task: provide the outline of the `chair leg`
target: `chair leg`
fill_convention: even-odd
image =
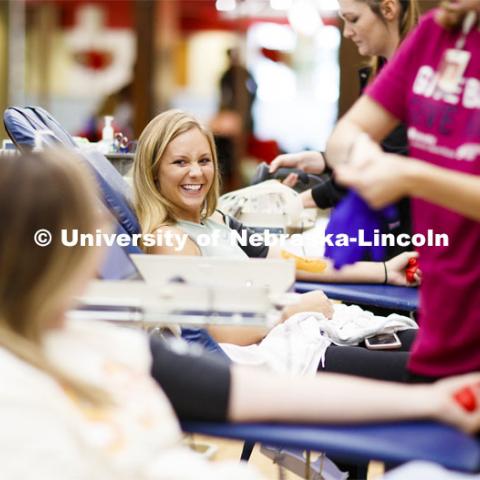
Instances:
[[[250,458],[254,448],[255,444],[255,442],[250,442],[246,441],[244,444],[241,455],[241,459],[242,461],[246,461],[248,462]]]

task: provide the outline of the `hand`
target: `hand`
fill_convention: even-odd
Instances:
[[[465,375],[453,377],[436,382],[433,386],[437,399],[437,409],[435,417],[439,420],[453,425],[468,433],[474,433],[480,431],[480,408],[477,407],[480,403],[480,373],[473,373]],[[468,412],[455,398],[455,394],[466,387],[470,388],[476,397],[477,409]]]
[[[301,169],[307,173],[319,174],[323,172],[325,168],[325,161],[322,154],[320,152],[312,151],[306,151],[292,154],[285,154],[277,156],[270,165],[269,173],[273,173],[280,167]]]
[[[301,193],[300,195],[301,201],[302,199],[303,208],[318,208],[312,196],[312,190],[310,189]]]
[[[366,135],[360,135],[353,146],[349,162],[339,165],[335,170],[335,179],[340,183],[355,190],[374,208],[378,209],[390,204],[403,197],[409,193],[408,174],[409,168],[414,161],[405,159],[397,155],[384,153],[377,144]]]
[[[291,188],[294,188],[298,181],[298,174],[296,173],[289,173],[284,179],[281,183]]]
[[[291,316],[297,313],[304,312],[314,312],[323,314],[328,319],[332,319],[334,311],[332,303],[324,293],[320,290],[316,290],[301,295],[298,303],[285,307],[282,313],[282,320],[286,320]]]
[[[408,282],[406,276],[405,269],[407,268],[409,259],[418,257],[418,252],[404,252],[385,262],[385,264],[387,271],[388,284],[403,286],[416,286],[420,284],[421,280],[421,270],[417,269],[414,275],[414,282]]]

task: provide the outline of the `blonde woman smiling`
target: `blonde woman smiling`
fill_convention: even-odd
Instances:
[[[143,233],[189,235],[184,248],[161,246],[147,249],[148,253],[201,256],[247,257],[278,257],[280,252],[264,245],[241,247],[230,242],[231,228],[241,229],[246,227],[216,211],[219,188],[218,164],[212,135],[193,116],[178,110],[170,110],[154,118],[147,126],[139,138],[135,161],[134,178],[136,210]],[[333,345],[326,349],[325,365],[318,368],[338,373],[345,373],[385,380],[402,381],[408,356],[408,351],[417,330],[407,329],[399,333],[402,344],[401,349],[392,351],[371,351],[362,346],[345,348]],[[336,272],[326,260],[319,260],[327,267],[322,273],[308,273],[297,269],[297,278],[321,281],[340,281],[384,283],[386,275],[391,284],[406,285],[404,269],[411,255],[405,253],[385,263],[360,262]],[[209,332],[219,342],[247,345],[260,341],[267,333],[264,329],[231,327],[210,327]],[[306,311],[320,312],[329,319],[333,314],[333,307],[321,290],[302,295],[299,303],[288,308],[284,315],[285,319],[296,313]],[[206,247],[195,240],[201,235],[209,235],[217,240]]]
[[[212,133],[207,130],[192,116],[179,110],[170,110],[159,115],[149,123],[139,138],[134,169],[135,208],[143,233],[189,235],[184,247],[163,245],[147,249],[148,253],[238,257],[260,257],[279,258],[280,250],[262,245],[241,247],[230,242],[230,229],[242,230],[243,226],[233,219],[225,216],[216,210],[219,191],[219,177],[217,156]],[[336,272],[327,260],[319,260],[321,273],[302,271],[297,263],[297,278],[305,280],[374,283],[388,283],[396,285],[407,285],[404,270],[412,254],[402,254],[385,263],[373,262],[360,262]],[[196,241],[197,236],[206,234],[217,240],[206,246],[201,246]]]

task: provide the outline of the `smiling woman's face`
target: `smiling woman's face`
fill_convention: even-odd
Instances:
[[[391,44],[390,33],[386,25],[379,16],[375,14],[366,2],[355,0],[339,0],[340,8],[340,15],[344,22],[343,34],[345,38],[351,39],[356,45],[360,54],[364,56],[389,56],[385,48]]]
[[[211,149],[208,141],[204,134],[197,128],[193,128],[173,139],[168,146],[160,163],[158,174],[157,186],[162,195],[176,206],[175,212],[179,219],[199,222],[206,197],[212,185],[215,172]]]

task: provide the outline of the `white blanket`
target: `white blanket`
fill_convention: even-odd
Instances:
[[[266,337],[258,344],[247,346],[241,346],[230,344],[221,344],[222,350],[236,363],[247,365],[263,366],[280,373],[289,373],[303,375],[312,375],[316,373],[320,360],[324,365],[324,358],[326,350],[331,343],[338,345],[356,345],[367,337],[380,333],[390,333],[411,328],[418,328],[416,323],[408,317],[392,314],[387,317],[376,316],[356,306],[348,306],[341,304],[335,304],[333,318],[329,320],[322,314],[310,312],[305,312],[294,315],[286,321],[272,329]]]

